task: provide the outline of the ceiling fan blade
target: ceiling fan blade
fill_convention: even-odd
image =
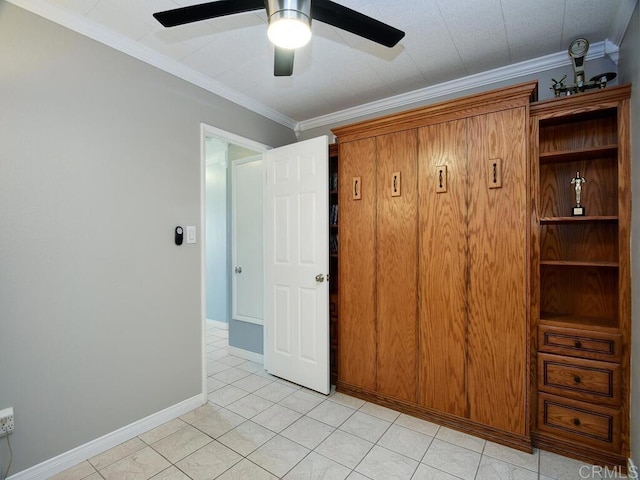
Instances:
[[[274,65],[274,76],[291,76],[293,72],[293,68],[295,51],[294,49],[286,49],[275,46]]]
[[[329,0],[313,0],[311,13],[313,20],[317,20],[366,38],[370,40],[388,47],[393,47],[404,37],[405,33],[391,26]]]
[[[183,7],[156,13],[152,15],[165,27],[171,27],[223,16],[266,8],[263,0],[220,0],[202,4]]]

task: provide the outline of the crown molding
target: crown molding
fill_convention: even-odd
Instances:
[[[108,29],[83,16],[68,11],[45,0],[8,0],[6,1],[149,64],[291,129],[298,135],[306,130],[349,121],[360,117],[414,104],[484,86],[572,64],[564,51],[442,83],[299,122],[218,82],[203,74],[149,48],[123,35]],[[586,59],[591,60],[608,55],[617,65],[619,45],[623,38],[638,0],[622,0],[611,28],[611,38],[591,45]]]
[[[390,110],[396,108],[414,104],[484,86],[560,67],[569,66],[571,62],[566,51],[563,51],[484,72],[464,77],[391,97],[307,120],[298,123],[297,131],[301,132],[309,129],[346,122],[357,118]],[[586,59],[590,60],[600,58],[606,54],[611,55],[618,51],[618,47],[610,42],[605,41],[591,44]]]
[[[294,130],[297,126],[297,122],[281,113],[266,106],[208,77],[201,73],[147,47],[121,34],[108,29],[85,17],[66,10],[50,3],[45,0],[6,0],[10,3],[62,26],[115,49],[175,76],[278,123]]]

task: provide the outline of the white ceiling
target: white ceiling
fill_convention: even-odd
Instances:
[[[201,0],[8,0],[13,3],[158,66],[293,128],[316,126],[345,111],[369,104],[413,94],[486,72],[537,64],[546,69],[550,59],[568,64],[567,47],[575,37],[586,37],[592,44],[590,55],[616,52],[638,0],[336,0],[342,4],[405,31],[406,35],[395,48],[389,49],[320,22],[313,22],[313,38],[309,44],[296,52],[293,77],[273,77],[273,47],[267,40],[265,11],[240,14],[167,29],[155,21],[151,13],[191,4],[206,3]]]

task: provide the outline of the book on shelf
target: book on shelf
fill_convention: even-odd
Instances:
[[[329,185],[330,190],[335,191],[338,189],[338,174],[337,172],[333,172],[331,175]]]
[[[330,254],[337,254],[338,252],[338,234],[334,234],[330,236],[329,243],[329,250]]]
[[[331,205],[329,220],[330,225],[337,225],[338,221],[338,205],[336,204]]]

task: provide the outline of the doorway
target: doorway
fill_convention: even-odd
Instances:
[[[202,125],[202,224],[206,226],[207,209],[206,172],[207,144],[217,149],[211,164],[214,168],[213,174],[226,171],[226,191],[212,193],[213,198],[226,199],[226,207],[210,206],[209,210],[226,213],[226,221],[216,218],[218,229],[226,226],[226,256],[226,268],[207,272],[208,259],[205,250],[216,255],[224,250],[222,245],[208,245],[205,233],[202,250],[202,311],[203,365],[207,365],[207,337],[206,292],[209,285],[222,275],[226,280],[226,316],[228,323],[228,354],[263,364],[269,373],[325,394],[329,392],[329,341],[328,286],[325,280],[328,274],[328,138],[324,136],[273,149],[211,127]],[[250,277],[242,276],[248,261],[255,269]],[[207,391],[207,369],[203,368],[203,392]],[[225,239],[211,231],[209,237],[225,244]],[[251,230],[265,219],[265,230]],[[239,292],[241,285],[248,291]],[[239,246],[246,250],[242,256]],[[218,265],[225,263],[218,258]]]
[[[202,271],[202,285],[203,391],[207,392],[207,347],[206,342],[207,324],[227,330],[229,339],[229,353],[262,363],[263,341],[263,326],[258,322],[249,322],[237,319],[236,308],[234,308],[234,283],[238,276],[235,270],[234,255],[237,251],[233,244],[234,214],[234,204],[240,202],[241,198],[233,199],[234,172],[238,165],[250,165],[252,160],[262,162],[262,156],[270,147],[202,123],[201,128],[202,186],[201,199],[202,211],[201,222],[203,234],[201,247],[203,260]],[[244,269],[244,278],[250,277]]]

